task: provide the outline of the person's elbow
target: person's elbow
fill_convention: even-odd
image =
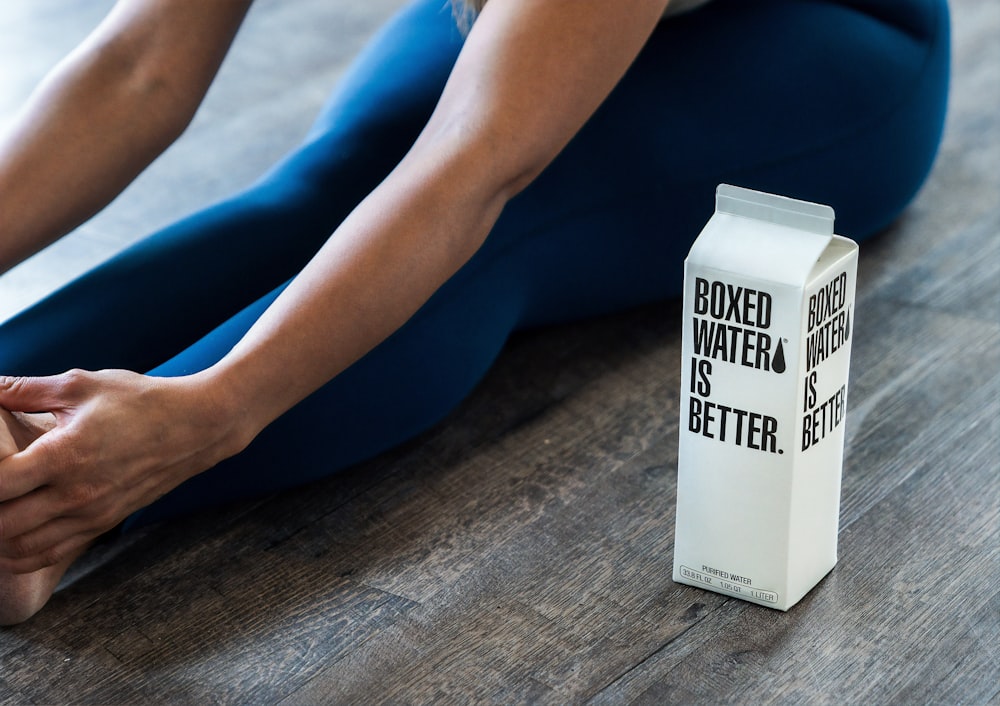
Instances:
[[[132,116],[135,129],[154,149],[161,150],[173,143],[186,129],[196,113],[203,94],[172,67],[170,62],[153,49],[145,48],[126,38],[112,38],[89,47],[77,59],[87,73],[94,98],[107,102],[106,106],[111,110]]]

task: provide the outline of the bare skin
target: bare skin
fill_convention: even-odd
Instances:
[[[68,568],[85,550],[86,545],[54,565],[34,572],[22,574],[0,573],[0,626],[9,626],[27,620],[45,605]],[[0,459],[25,449],[32,442],[53,426],[54,421],[50,415],[20,415],[16,416],[0,408]]]
[[[232,351],[214,367],[186,377],[157,379],[122,370],[74,371],[42,378],[0,377],[0,410],[51,413],[45,417],[3,415],[0,435],[0,623],[23,621],[45,603],[67,567],[99,536],[189,478],[242,450],[268,424],[356,361],[403,324],[482,244],[507,201],[535,178],[578,131],[623,75],[660,19],[669,0],[490,0],[472,29],[433,114],[411,150],[387,178],[342,223],[308,265]],[[209,85],[252,0],[192,3],[187,0],[120,0],[107,21],[42,84],[0,147],[0,273],[53,241],[104,206],[184,130]]]

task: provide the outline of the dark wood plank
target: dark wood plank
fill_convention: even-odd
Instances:
[[[939,635],[930,636],[936,647],[923,663],[924,670],[919,677],[900,690],[897,699],[900,703],[915,703],[926,699],[928,694],[943,694],[954,703],[974,703],[978,702],[994,704],[1000,701],[1000,687],[995,679],[992,691],[988,688],[988,682],[970,679],[970,675],[984,675],[988,678],[1000,674],[1000,656],[998,652],[997,617],[1000,613],[1000,593],[996,593],[984,606],[982,610],[967,617],[961,616],[956,618],[964,627],[951,632],[950,639],[944,639]],[[974,687],[987,687],[977,694]],[[994,569],[997,562],[994,558]]]
[[[997,326],[957,317],[929,315],[925,310],[904,308],[890,303],[879,307],[885,315],[875,320],[884,322],[880,326],[858,322],[858,342],[863,341],[864,330],[878,329],[876,338],[882,341],[870,350],[862,343],[853,369],[859,374],[852,382],[848,432],[849,443],[845,465],[842,504],[842,522],[849,522],[862,514],[912,471],[907,450],[924,437],[944,429],[946,434],[960,432],[963,424],[970,424],[989,414],[990,406],[970,408],[967,399],[983,385],[991,385],[1000,364],[996,348],[1000,340]],[[865,387],[872,377],[882,381],[873,388]],[[948,444],[947,436],[940,443]]]

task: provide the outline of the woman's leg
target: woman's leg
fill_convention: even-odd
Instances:
[[[706,8],[661,26],[631,71],[591,121],[542,176],[509,204],[481,251],[402,328],[379,347],[266,429],[243,453],[198,476],[131,518],[130,524],[143,524],[243,496],[258,495],[325,476],[410,438],[443,417],[480,379],[513,329],[607,312],[679,293],[683,257],[712,210],[715,185],[722,180],[835,205],[840,232],[863,240],[888,223],[910,200],[926,176],[937,147],[943,119],[948,67],[948,23],[944,0],[914,0],[904,3],[716,0]],[[210,365],[228,350],[279,291],[280,287],[153,373],[171,375]],[[378,72],[366,79],[378,85]]]

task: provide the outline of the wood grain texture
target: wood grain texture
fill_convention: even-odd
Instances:
[[[1000,6],[975,0],[954,1],[955,75],[946,138],[931,180],[897,224],[862,250],[847,432],[839,565],[796,608],[784,614],[671,582],[681,332],[677,302],[515,337],[484,384],[448,420],[415,441],[320,484],[136,533],[88,553],[44,611],[24,625],[0,631],[0,703],[693,703],[997,703],[1000,698],[1000,176],[1000,119],[993,96],[1000,94]],[[344,63],[398,2],[350,3],[345,0],[259,0],[209,101],[185,138],[111,208],[57,247],[0,279],[0,317],[13,312],[132,240],[210,199],[243,187],[301,135]],[[98,18],[111,1],[11,0],[0,9],[0,36],[24,38],[0,44],[0,67],[19,60],[27,77],[39,75]],[[0,122],[21,102],[31,83],[0,69]]]

